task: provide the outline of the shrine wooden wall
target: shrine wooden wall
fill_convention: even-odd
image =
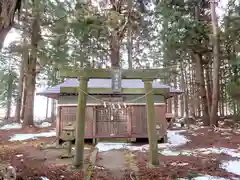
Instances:
[[[95,101],[90,101],[88,98],[88,104],[86,110],[85,139],[102,138],[148,138],[147,127],[147,116],[145,102],[145,98],[143,98],[134,103],[126,103],[125,108],[121,102],[120,104],[121,108],[116,106],[115,110],[107,106],[105,107],[99,103]],[[77,106],[76,104],[77,100],[77,96],[62,96],[58,102],[58,116],[57,131],[59,136],[61,136],[62,128],[66,126],[70,123],[74,126],[76,117]],[[165,136],[167,129],[167,124],[165,116],[166,112],[165,104],[163,101],[164,98],[160,96],[155,96],[155,114],[157,125],[161,128],[160,132],[160,136]],[[129,96],[125,95],[124,100],[129,99],[136,99],[133,95]]]

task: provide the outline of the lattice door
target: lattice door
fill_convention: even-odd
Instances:
[[[101,106],[97,108],[97,115],[96,126],[97,124],[96,130],[96,134],[99,136],[107,136],[105,137],[112,136],[126,136],[128,135],[127,128],[128,119],[127,114],[127,108],[123,108],[119,109],[118,108],[114,109],[110,108],[104,108],[104,106]]]

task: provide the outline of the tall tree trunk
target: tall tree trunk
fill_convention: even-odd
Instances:
[[[228,103],[229,98],[227,92],[226,82],[225,78],[226,80],[226,75],[224,75],[224,79],[223,77],[222,82],[224,90],[223,99],[224,99],[223,103],[224,111],[224,116],[226,115],[230,115],[228,113],[227,107],[228,109],[229,104]],[[224,74],[226,73],[225,71]]]
[[[196,113],[198,117],[202,116],[203,112],[202,114],[203,110],[202,112],[201,101],[201,97],[198,92],[197,94],[196,92],[196,96],[197,95],[195,99],[196,99],[197,106],[196,111]],[[200,87],[197,87],[198,91],[200,91],[199,88]]]
[[[178,96],[174,96],[174,111],[175,117],[178,117]],[[174,79],[174,88],[177,89],[178,88],[177,85],[178,87],[177,82],[177,76],[175,76]]]
[[[181,62],[180,66],[181,72],[181,89],[183,89],[185,93],[184,92],[183,99],[183,103],[184,107],[181,107],[184,109],[185,117],[184,115],[185,119],[186,120],[188,121],[186,122],[189,127],[188,116],[189,118],[188,103],[188,89],[186,85],[186,70],[184,74],[184,71],[183,65]]]
[[[49,118],[48,117],[49,103],[49,98],[47,98],[46,108],[46,112],[45,119]]]
[[[184,94],[184,102],[185,106],[184,104],[185,116],[188,121],[189,115],[189,91],[187,85],[187,72],[182,69],[183,83],[185,93]]]
[[[180,111],[181,117],[184,117],[184,94],[181,94],[180,97]],[[184,88],[184,83],[183,76],[181,76],[180,79],[180,86],[182,90],[186,90]],[[181,73],[182,75],[182,72]]]
[[[12,99],[13,85],[12,87],[13,82],[13,78],[11,72],[9,72],[8,84],[7,99],[7,109],[5,118],[8,119],[9,119],[10,115],[11,116]]]
[[[23,121],[24,126],[28,126],[33,125],[34,111],[34,97],[35,93],[36,75],[36,58],[31,55],[29,56],[28,65],[28,69],[26,75],[26,94],[25,107]]]
[[[223,71],[220,76],[220,93],[221,91],[219,102],[219,106],[220,116],[224,116],[225,115],[225,111],[224,109],[225,105],[224,107],[225,101],[225,91],[223,79],[224,76]]]
[[[12,1],[6,0],[2,0],[0,3],[0,52],[3,46],[4,42],[4,41],[7,35],[13,26],[14,22],[14,17],[17,10],[20,10],[21,6],[21,4],[22,0],[10,0]]]
[[[37,51],[38,43],[41,37],[40,34],[40,15],[39,10],[40,0],[35,0],[33,6],[33,17],[31,37],[31,43],[32,47],[30,55],[28,59],[28,66],[26,76],[26,96],[25,107],[24,120],[24,124],[22,125],[26,126],[33,125],[34,109],[34,99],[35,93],[36,75],[37,55]]]
[[[111,32],[110,41],[110,53],[111,67],[114,68],[119,68],[121,67],[120,60],[120,45],[124,36],[125,33],[129,24],[129,20],[130,19],[126,20],[123,26],[119,27],[114,26],[111,28],[115,29]],[[115,12],[121,14],[121,9],[123,5],[122,3],[118,3],[121,1],[112,0],[114,1],[110,1],[113,9],[114,9]],[[128,2],[128,8],[131,8],[132,2]]]
[[[26,102],[25,104],[26,100],[26,73],[24,69],[23,84],[23,88],[22,101],[21,105],[20,118],[23,119],[24,119],[25,110],[25,106]],[[27,58],[26,61],[28,58],[27,56]]]
[[[132,30],[131,23],[131,19],[129,19],[129,24],[127,34],[127,43],[128,59],[128,68],[131,69],[133,68],[132,55],[132,43],[133,45],[132,38]],[[127,17],[131,18],[132,10],[132,0],[129,0],[128,3],[128,10],[129,16]]]
[[[51,121],[54,122],[55,116],[56,112],[55,114],[56,108],[56,103],[55,99],[52,99],[51,103],[52,101],[51,108]]]
[[[52,99],[51,104],[51,121],[53,122],[55,118],[56,110],[56,103],[55,99]],[[56,70],[53,70],[52,75],[52,85],[56,85]]]
[[[190,81],[190,93],[189,91],[190,97],[190,109],[191,115],[192,117],[196,117],[196,108],[195,93],[194,79],[195,73],[194,68],[192,64],[192,62],[190,62],[190,67],[191,65],[190,70],[191,68],[190,73],[191,71],[189,79]]]
[[[199,96],[201,97],[201,101],[203,116],[203,121],[205,126],[208,126],[210,124],[209,119],[209,110],[207,98],[204,79],[204,74],[202,62],[202,56],[199,54],[194,54],[195,59],[196,63],[196,82],[199,88]]]
[[[170,99],[167,99],[167,111],[168,113],[172,113],[172,98],[168,98]]]
[[[222,106],[222,110],[223,114],[221,115],[225,116],[228,115],[227,107],[229,106],[229,102],[228,98],[229,98],[227,94],[226,86],[224,81],[222,81],[222,86],[221,84],[223,91],[222,95],[221,100],[222,98],[221,102]]]
[[[216,4],[215,0],[211,0],[213,1],[210,1],[211,9],[212,27],[213,31],[213,35],[212,39],[213,43],[213,69],[212,73],[213,79],[213,85],[212,98],[212,102],[210,118],[210,122],[212,126],[215,125],[217,126],[218,124],[218,116],[217,112],[218,110],[219,92],[219,75],[220,65],[219,48],[218,29],[216,11]]]
[[[237,108],[237,106],[235,101],[233,101],[233,115],[236,116],[237,114],[236,108],[237,110],[236,106]]]
[[[197,76],[196,80],[198,88],[198,97],[201,97],[201,100],[199,100],[199,108],[198,107],[199,112],[198,113],[200,116],[203,115],[203,119],[204,125],[209,125],[209,109],[207,97],[205,86],[204,77],[204,73],[202,61],[202,54],[193,53],[195,54],[193,54],[196,64],[196,76]],[[200,9],[201,6],[201,2],[197,2],[199,3],[195,6],[195,19],[198,21],[200,21],[201,12]],[[201,44],[201,41],[199,41],[199,44]]]
[[[113,34],[111,38],[110,47],[110,51],[111,67],[114,68],[119,68],[120,66],[120,41],[118,36]]]
[[[207,93],[208,107],[211,107],[212,103],[212,96],[211,98],[212,94],[212,88],[211,83],[212,85],[211,80],[211,71],[212,69],[210,64],[207,64],[205,69],[206,71],[206,81]],[[210,108],[208,108],[209,110],[209,115],[210,113]]]
[[[194,118],[196,116],[200,116],[200,112],[199,114],[200,108],[200,99],[198,91],[199,91],[199,87],[197,86],[195,82],[196,82],[196,66],[192,61],[191,65],[192,63],[192,76],[191,74],[192,78],[191,76],[192,90],[192,102],[194,110],[194,116],[195,114]]]
[[[127,42],[128,46],[127,44],[128,56],[128,68],[131,69],[133,68],[132,57],[132,31],[130,26],[128,29],[128,36],[127,40],[128,38],[128,44]]]
[[[24,50],[22,56],[20,68],[19,74],[20,72],[18,86],[18,91],[16,103],[15,116],[15,120],[16,122],[20,122],[20,118],[22,105],[23,87],[24,75],[25,60],[27,59],[28,53],[26,53],[26,50]],[[26,44],[26,40],[24,40],[24,45]]]

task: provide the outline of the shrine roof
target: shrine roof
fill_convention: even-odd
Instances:
[[[46,89],[42,91],[37,93],[37,95],[40,95],[47,96],[51,94],[52,95],[59,95],[60,93],[60,88],[63,87],[78,87],[79,83],[78,79],[74,78],[71,78],[67,79],[62,83],[58,85],[52,87],[46,88]],[[112,88],[112,84],[111,86],[112,80],[110,79],[89,79],[88,84],[88,88]],[[136,79],[122,79],[122,88],[144,88],[144,83],[142,80]],[[169,88],[170,93],[177,93],[175,94],[183,93],[183,91],[176,89],[175,89],[170,86],[163,84],[160,83],[155,80],[152,85],[153,85],[153,88]]]

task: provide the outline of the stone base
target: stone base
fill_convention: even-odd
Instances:
[[[75,156],[73,155],[64,154],[60,156],[60,159],[71,158],[73,158]]]
[[[160,161],[159,165],[154,165],[149,162],[147,164],[147,168],[153,169],[154,168],[158,168],[164,166],[165,166],[165,164],[161,162]]]
[[[73,165],[71,165],[67,168],[72,171],[76,171],[83,170],[84,171],[88,169],[89,168],[89,164],[87,163],[86,165],[84,162],[83,167],[79,168],[81,167],[77,167]]]

